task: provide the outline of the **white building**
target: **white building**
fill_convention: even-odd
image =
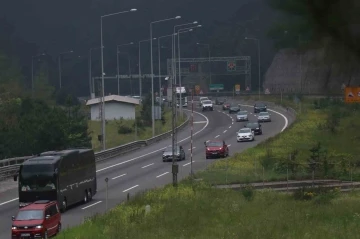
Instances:
[[[120,96],[116,95],[105,96],[105,119],[108,120],[121,119],[119,118],[128,119],[135,119],[135,107],[139,104],[139,100],[131,97]],[[91,107],[91,120],[101,120],[101,98],[95,98],[87,101],[86,105]]]

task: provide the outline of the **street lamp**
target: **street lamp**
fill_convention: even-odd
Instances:
[[[139,96],[141,100],[142,96],[142,85],[141,68],[141,43],[144,42],[150,41],[150,39],[144,39],[146,40],[142,40],[138,42],[139,46],[139,52],[138,61],[138,65],[139,71],[138,69],[139,75]],[[154,38],[151,40],[155,40],[158,38]]]
[[[130,79],[130,91],[131,95],[133,94],[132,89],[131,74],[131,66],[130,57],[129,53],[125,52],[119,52],[118,50],[117,54],[123,54],[127,56],[128,62],[128,72]]]
[[[73,53],[73,50],[68,51],[64,52],[63,52],[59,54],[58,59],[59,75],[59,82],[60,90],[62,86],[62,82],[61,67],[61,56],[65,54],[68,54]]]
[[[90,48],[89,51],[89,84],[90,94],[90,98],[92,97],[92,93],[96,94],[95,93],[95,89],[94,82],[92,80],[92,50],[99,49],[100,49],[100,47],[96,47],[94,48]]]
[[[174,26],[173,34],[174,34],[172,38],[172,69],[174,80],[174,84],[176,84],[176,63],[175,65],[176,52],[175,48],[176,44],[176,37],[175,39],[176,28],[186,26],[198,24],[198,21],[193,21],[195,22],[188,23],[177,25]]]
[[[31,84],[32,92],[32,96],[34,96],[34,58],[41,57],[39,56],[43,56],[46,54],[44,53],[40,54],[37,55],[33,56],[32,57],[32,71]]]
[[[180,93],[179,106],[180,110],[180,114],[181,118],[183,116],[182,101],[182,93],[181,89],[182,85],[181,80],[181,63],[180,58],[181,60],[180,51],[180,34],[193,31],[194,28],[199,28],[203,26],[201,25],[196,25],[198,26],[192,27],[181,29],[178,30],[178,35],[177,33],[178,41],[178,59],[179,77],[179,81]]]
[[[158,38],[158,69],[159,67],[158,71],[159,85],[159,95],[160,101],[159,99],[160,104],[162,103],[161,94],[161,45],[160,41],[162,38],[171,37],[169,36],[173,37],[175,35],[173,34],[168,35],[162,36]],[[178,34],[176,33],[175,33],[176,36]]]
[[[135,43],[131,42],[129,43],[117,45],[117,55],[116,53],[117,59],[117,79],[118,95],[120,95],[120,86],[119,71],[119,47],[128,46],[128,45],[132,45]]]
[[[150,31],[151,53],[151,86],[152,104],[152,137],[156,136],[155,135],[155,120],[154,103],[154,86],[153,67],[153,57],[152,40],[153,36],[152,35],[152,25],[156,23],[159,23],[167,21],[181,19],[181,16],[175,16],[177,17],[169,18],[161,20],[154,21],[150,23]]]
[[[103,18],[120,14],[124,13],[133,12],[137,11],[137,9],[130,9],[130,10],[104,15],[100,17],[100,21],[101,27],[100,26],[101,36],[101,71],[102,99],[101,105],[102,113],[101,121],[102,119],[102,150],[105,150],[106,148],[106,142],[105,117],[105,105],[104,78],[104,70],[103,51],[104,46],[103,43]]]
[[[258,82],[259,80],[258,85],[259,83],[258,90],[258,96],[260,101],[260,90],[261,78],[260,67],[261,61],[260,46],[260,40],[256,38],[253,38],[245,37],[246,40],[253,40],[257,42],[258,50],[258,79],[259,77]]]
[[[209,67],[210,83],[209,83],[210,85],[212,81],[212,77],[211,64],[211,55],[210,44],[205,44],[197,43],[197,45],[200,45],[207,46],[208,50],[209,63]]]

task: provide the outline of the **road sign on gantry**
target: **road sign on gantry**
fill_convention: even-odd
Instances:
[[[231,72],[232,71],[236,71],[236,61],[228,61],[227,64],[227,70]]]
[[[209,89],[212,90],[224,90],[224,85],[222,84],[210,84]]]
[[[240,84],[236,84],[235,86],[235,90],[236,94],[240,94]]]
[[[360,87],[346,87],[345,90],[345,100],[343,100],[347,103],[360,103]]]

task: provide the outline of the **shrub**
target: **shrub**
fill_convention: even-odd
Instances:
[[[308,201],[313,200],[315,204],[320,205],[328,204],[339,195],[340,191],[339,188],[334,188],[336,189],[324,187],[318,187],[312,188],[302,187],[298,189],[292,195],[295,200],[299,200]]]
[[[248,184],[241,189],[241,190],[243,197],[244,195],[245,200],[250,201],[252,201],[254,199],[255,193],[253,186],[249,184]]]

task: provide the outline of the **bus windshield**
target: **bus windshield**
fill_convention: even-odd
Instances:
[[[47,191],[56,189],[56,178],[54,175],[54,165],[48,164],[36,164],[32,165],[22,165],[20,170],[19,179],[19,186],[22,191]]]

